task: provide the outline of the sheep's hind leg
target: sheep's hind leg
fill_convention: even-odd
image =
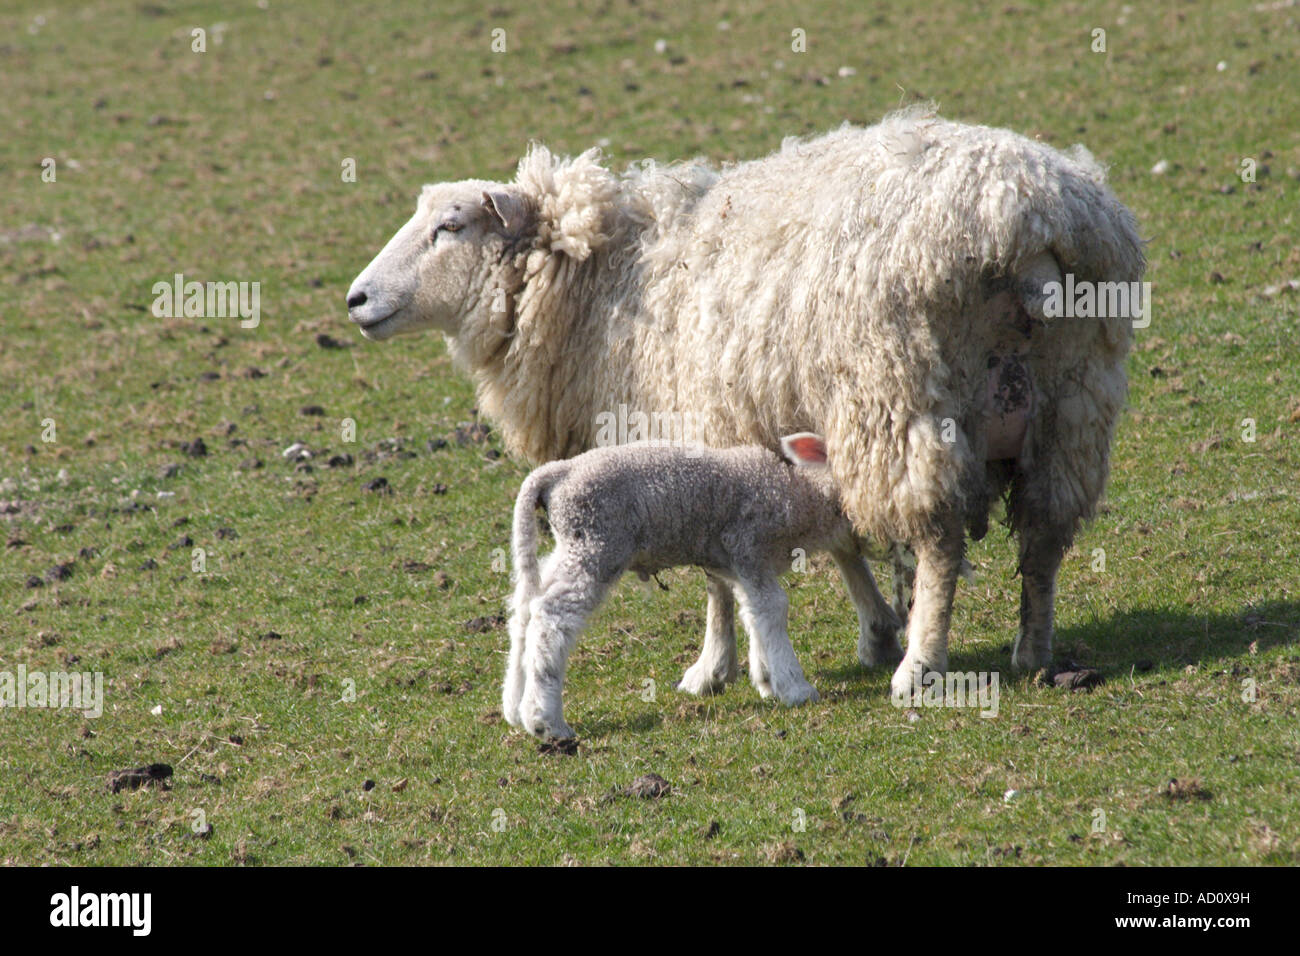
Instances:
[[[587,619],[603,598],[606,588],[599,583],[597,576],[571,571],[567,574],[561,573],[531,604],[523,654],[524,685],[519,707],[520,722],[523,728],[536,735],[559,738],[573,738],[575,734],[562,715],[562,694],[568,658]]]
[[[868,566],[855,541],[852,546],[832,548],[831,554],[840,570],[856,609],[859,622],[858,659],[864,666],[871,667],[881,664],[897,664],[904,655],[896,634],[903,627],[900,619],[881,594]]]
[[[1054,623],[1054,601],[1057,575],[1065,551],[1070,543],[1069,530],[1058,526],[1044,526],[1028,522],[1019,528],[1020,545],[1019,570],[1023,581],[1020,610],[1020,628],[1013,647],[1012,664],[1014,668],[1032,672],[1051,664]]]
[[[728,584],[711,573],[706,572],[708,598],[707,609],[707,621],[703,647],[699,658],[684,674],[676,689],[695,695],[707,695],[720,693],[738,677],[738,670],[734,612],[734,597]]]
[[[787,632],[788,600],[778,580],[771,576],[740,581],[740,611],[750,638],[750,659],[751,675],[761,695],[774,694],[786,707],[819,700],[817,692],[807,680],[794,652]]]
[[[941,531],[932,537],[913,543],[917,559],[914,599],[908,623],[906,653],[891,681],[891,693],[896,701],[911,702],[921,693],[924,675],[931,673],[944,674],[947,669],[947,644],[957,577],[962,565],[964,534],[960,521],[950,518],[941,521]]]

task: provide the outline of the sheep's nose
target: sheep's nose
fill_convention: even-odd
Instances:
[[[363,291],[358,291],[349,295],[347,302],[348,309],[353,309],[365,304],[367,300],[367,294]]]

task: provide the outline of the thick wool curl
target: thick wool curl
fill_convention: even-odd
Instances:
[[[1105,484],[1112,433],[1125,396],[1124,360],[1132,335],[1128,318],[1047,320],[1023,334],[990,301],[1045,251],[1077,281],[1139,281],[1146,265],[1133,216],[1105,186],[1103,169],[1081,148],[1067,153],[1002,129],[962,125],[908,110],[867,129],[847,127],[816,138],[788,141],[773,155],[715,172],[697,164],[641,167],[618,177],[600,165],[594,150],[568,161],[535,146],[521,162],[515,186],[536,210],[536,235],[513,262],[500,265],[495,279],[512,295],[514,325],[506,342],[476,349],[495,358],[474,368],[484,410],[499,423],[510,450],[536,462],[568,457],[595,445],[599,413],[628,409],[693,415],[711,445],[758,443],[774,449],[781,434],[812,430],[824,434],[845,510],[860,533],[908,542],[929,532],[936,515],[957,512],[968,521],[987,512],[993,481],[982,451],[988,357],[1012,344],[1023,352],[1035,388],[1035,411],[1010,489],[1014,510],[1066,528],[1091,515]]]

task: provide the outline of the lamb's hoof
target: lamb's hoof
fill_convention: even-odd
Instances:
[[[912,706],[921,702],[927,680],[932,684],[935,678],[928,675],[937,675],[941,678],[946,672],[946,661],[933,664],[917,659],[909,659],[905,657],[891,679],[891,699],[896,706]]]
[[[779,699],[784,706],[791,707],[799,706],[808,703],[814,703],[820,700],[819,694],[811,684],[805,683],[779,695]]]
[[[564,740],[576,738],[576,733],[564,720],[540,720],[530,723],[526,721],[526,729],[535,736],[548,740],[555,739]]]
[[[545,738],[567,738],[576,737],[576,733],[568,725],[559,714],[547,714],[540,706],[532,705],[525,700],[520,706],[520,726],[533,735]]]
[[[692,666],[684,674],[680,682],[674,686],[677,690],[697,696],[709,696],[722,693],[730,681],[735,679],[735,674],[730,677],[720,677],[705,669]]]
[[[725,691],[726,687],[725,682],[699,678],[688,675],[684,675],[681,681],[674,685],[676,690],[695,696],[715,696]]]

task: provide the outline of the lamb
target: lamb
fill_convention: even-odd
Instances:
[[[843,508],[860,537],[909,545],[917,559],[905,654],[893,676],[892,691],[907,694],[925,672],[946,670],[948,629],[966,533],[981,538],[993,503],[1005,496],[1007,525],[1018,535],[1021,605],[1012,664],[1032,671],[1050,662],[1056,574],[1080,522],[1093,514],[1107,479],[1111,439],[1126,396],[1125,359],[1132,340],[1131,316],[1061,320],[1046,307],[1052,283],[1138,282],[1146,265],[1134,218],[1106,186],[1103,170],[1081,146],[1066,153],[1006,130],[959,124],[911,109],[865,129],[847,126],[816,138],[786,141],[774,155],[716,171],[698,163],[638,166],[620,177],[602,166],[595,150],[564,160],[534,145],[510,184],[473,180],[425,187],[414,215],[356,279],[348,293],[349,315],[371,341],[432,327],[445,333],[453,358],[474,376],[480,408],[499,424],[509,450],[535,463],[565,458],[594,446],[599,414],[619,407],[694,414],[708,446],[775,445],[779,435],[810,430],[824,435]],[[858,657],[867,666],[902,657],[884,602],[868,601],[872,621],[859,634]],[[726,588],[712,588],[703,657],[719,656],[733,608]],[[865,563],[858,559],[849,590],[876,592]]]
[[[820,436],[804,433],[781,438],[784,459],[756,445],[693,453],[684,447],[641,443],[593,449],[574,458],[541,466],[524,479],[515,504],[512,539],[515,585],[509,629],[511,643],[503,690],[503,714],[509,723],[542,736],[568,738],[575,736],[562,714],[562,690],[568,657],[587,619],[626,570],[633,570],[644,580],[665,568],[695,564],[734,590],[750,641],[749,666],[752,682],[764,698],[774,695],[787,707],[819,699],[806,679],[787,636],[787,597],[778,579],[798,547],[810,553],[854,540],[853,527],[841,512],[826,462],[826,448]],[[557,547],[538,565],[536,509],[545,507]],[[722,658],[708,663],[716,673],[732,680],[737,670],[734,644]]]

